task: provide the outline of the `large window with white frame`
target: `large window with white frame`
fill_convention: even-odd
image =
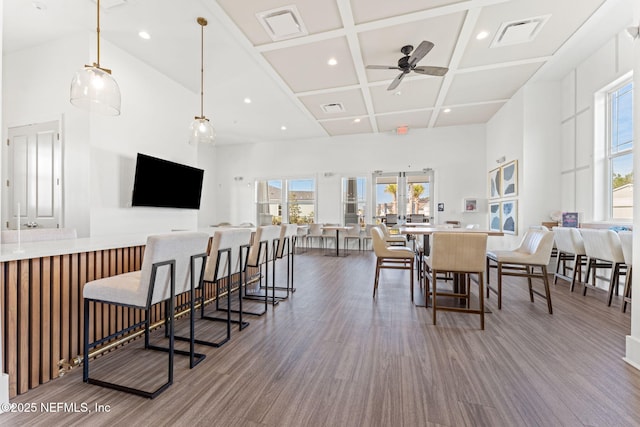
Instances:
[[[258,225],[289,223],[304,224],[315,222],[316,200],[315,178],[301,178],[299,179],[272,179],[260,180],[256,182],[256,204]]]
[[[609,220],[633,220],[633,214],[633,96],[633,86],[632,81],[628,80],[607,93],[607,148],[608,172]]]
[[[367,177],[348,177],[342,179],[342,194],[343,204],[344,224],[358,224],[363,228],[367,220],[365,220],[367,209]]]

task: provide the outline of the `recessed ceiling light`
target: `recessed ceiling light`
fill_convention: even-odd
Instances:
[[[446,108],[442,111],[445,113],[447,113],[451,112],[451,109],[450,108]]]
[[[140,31],[138,34],[142,39],[149,40],[151,37],[149,33],[145,31]]]
[[[352,121],[355,123],[360,123],[361,119],[359,118],[357,118]]]
[[[285,131],[286,129],[287,131],[287,127],[283,125],[282,127],[281,125],[281,130]]]
[[[488,31],[482,31],[478,33],[476,37],[477,40],[482,40],[488,37],[489,33]]]
[[[246,97],[245,99],[244,97],[244,103],[249,104],[252,102],[250,98]]]
[[[337,60],[334,58],[330,58],[327,63],[329,64],[327,65],[333,66],[337,65]]]

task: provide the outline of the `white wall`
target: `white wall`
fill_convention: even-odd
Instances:
[[[226,221],[233,223],[256,222],[254,199],[254,182],[259,179],[282,177],[312,177],[316,178],[318,201],[317,218],[319,222],[341,222],[341,178],[349,176],[370,176],[374,170],[391,171],[421,171],[425,168],[433,168],[436,175],[436,203],[445,202],[445,211],[436,216],[436,222],[453,219],[469,223],[487,224],[486,202],[481,204],[483,211],[476,213],[462,213],[462,198],[473,197],[486,200],[485,125],[474,125],[457,127],[413,130],[408,135],[400,136],[389,134],[359,135],[265,144],[220,145],[215,148],[216,200],[224,201],[215,205],[215,217],[207,216],[211,223]],[[233,177],[242,177],[241,182]]]
[[[576,65],[563,79],[561,87],[562,99],[561,103],[562,135],[560,153],[562,187],[561,210],[581,212],[581,221],[600,221],[606,219],[605,205],[596,201],[606,197],[606,183],[598,178],[598,170],[604,167],[594,155],[595,151],[604,147],[605,129],[601,124],[604,113],[602,100],[599,104],[596,94],[606,86],[625,75],[632,69],[633,47],[632,40],[623,31],[607,42],[581,63]]]
[[[87,33],[56,40],[44,45],[6,55],[4,59],[4,128],[47,120],[62,118],[64,160],[64,226],[78,229],[79,236],[98,235],[113,233],[157,232],[196,228],[198,211],[188,210],[130,207],[136,154],[140,152],[184,164],[196,165],[197,149],[187,144],[188,128],[198,104],[196,95],[160,73],[109,43],[102,41],[101,64],[113,70],[113,75],[120,87],[122,98],[122,115],[113,117],[90,114],[69,104],[69,86],[75,71],[83,65],[94,61],[95,35]]]

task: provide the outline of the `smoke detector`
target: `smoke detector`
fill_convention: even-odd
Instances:
[[[256,13],[257,18],[273,41],[284,40],[297,37],[306,36],[308,32],[295,5],[291,5]]]
[[[541,16],[503,23],[498,30],[490,46],[492,48],[518,44],[529,42],[534,40],[550,17],[552,15],[544,15],[546,16]]]

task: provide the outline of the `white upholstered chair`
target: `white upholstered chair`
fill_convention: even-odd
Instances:
[[[268,294],[269,286],[269,266],[271,266],[271,282],[272,294],[271,303],[274,305],[281,301],[275,297],[275,262],[278,245],[281,233],[281,226],[275,225],[259,226],[255,232],[249,252],[247,266],[259,269],[259,282],[251,289],[245,286],[245,298],[264,302],[264,310],[261,312],[247,312],[245,313],[256,315],[263,315],[267,310],[267,306],[269,302]]]
[[[359,224],[355,223],[349,223],[345,225],[352,228],[348,229],[343,236],[343,247],[345,251],[348,249],[348,242],[353,240],[357,241],[358,246],[358,250],[362,250],[361,237],[361,228]]]
[[[409,270],[410,278],[410,287],[411,301],[414,301],[414,280],[413,276],[414,254],[410,248],[397,246],[390,246],[385,240],[382,231],[377,227],[371,228],[373,250],[376,256],[376,266],[374,283],[373,296],[375,299],[379,281],[380,269],[402,269]]]
[[[318,247],[324,248],[325,244],[324,235],[322,227],[322,224],[313,223],[309,224],[309,228],[306,237],[307,248],[313,247],[313,241],[317,239],[321,245]]]
[[[406,236],[400,234],[392,235],[389,231],[388,227],[383,223],[378,226],[378,227],[382,232],[385,240],[388,244],[393,245],[406,245],[407,241]]]
[[[430,253],[425,259],[426,295],[431,296],[433,315],[433,325],[437,323],[437,310],[443,310],[479,314],[481,329],[484,329],[484,277],[487,235],[483,233],[465,233],[437,232],[432,235]],[[437,278],[439,273],[454,273],[454,291],[437,291]],[[466,298],[466,306],[438,306],[438,297]],[[471,273],[476,275],[479,289],[478,296],[478,308],[471,308],[470,302],[471,298]]]
[[[563,227],[553,227],[553,229],[557,251],[557,259],[556,270],[554,276],[554,284],[556,284],[558,277],[571,282],[570,291],[573,292],[576,281],[582,282],[582,267],[586,265],[587,257],[582,236],[577,228]],[[567,276],[567,270],[572,272],[571,277]]]
[[[583,295],[586,295],[587,285],[591,277],[591,286],[596,287],[596,274],[598,269],[610,269],[609,284],[607,306],[611,305],[614,293],[618,295],[619,277],[626,269],[626,265],[619,236],[615,231],[603,229],[581,229],[586,254],[588,258],[587,268],[587,272],[584,284]]]
[[[486,259],[487,285],[487,298],[492,290],[498,294],[498,309],[501,309],[502,297],[502,280],[503,276],[527,277],[531,303],[534,301],[534,293],[546,299],[549,314],[552,314],[552,305],[547,273],[547,267],[549,263],[554,241],[554,235],[551,231],[528,229],[519,246],[513,250],[504,250],[488,251]],[[544,285],[544,295],[532,289],[532,278],[541,278]],[[497,290],[490,287],[490,276],[491,268],[497,269]],[[537,274],[535,267],[541,268],[541,272]]]
[[[174,349],[175,296],[187,292],[191,292],[191,315],[193,313],[194,290],[201,285],[209,237],[206,233],[187,232],[152,236],[148,237],[142,263],[141,270],[99,279],[86,283],[83,288],[84,306],[84,343],[83,378],[85,382],[135,394],[152,399],[173,383],[173,365],[174,353],[190,355],[191,368],[205,357],[194,352],[193,329],[191,329],[191,344],[189,352],[180,352]],[[91,350],[141,327],[144,328],[145,340],[144,345],[145,349],[168,351],[169,364],[166,382],[153,391],[149,391],[91,378],[89,368],[89,354]],[[89,342],[90,318],[90,309],[93,302],[137,308],[145,311],[144,320],[94,342]],[[152,305],[167,301],[165,328],[169,328],[166,334],[169,340],[168,348],[149,344],[150,312]]]
[[[633,259],[633,233],[630,231],[620,231],[618,234],[620,239],[624,258],[627,269],[623,294],[623,301],[621,307],[621,312],[625,313],[627,304],[631,302],[632,267]]]
[[[252,232],[250,228],[229,228],[216,230],[212,238],[204,275],[204,284],[201,297],[200,314],[201,319],[226,322],[226,337],[219,341],[215,342],[195,339],[195,343],[218,347],[228,341],[231,337],[231,323],[238,323],[240,331],[249,324],[243,320],[242,291],[246,277],[245,269]],[[215,297],[215,312],[221,311],[226,312],[223,318],[209,314],[205,314],[206,302]],[[231,319],[231,303],[234,287],[238,292],[238,319]],[[221,308],[221,294],[226,294],[226,308]]]

